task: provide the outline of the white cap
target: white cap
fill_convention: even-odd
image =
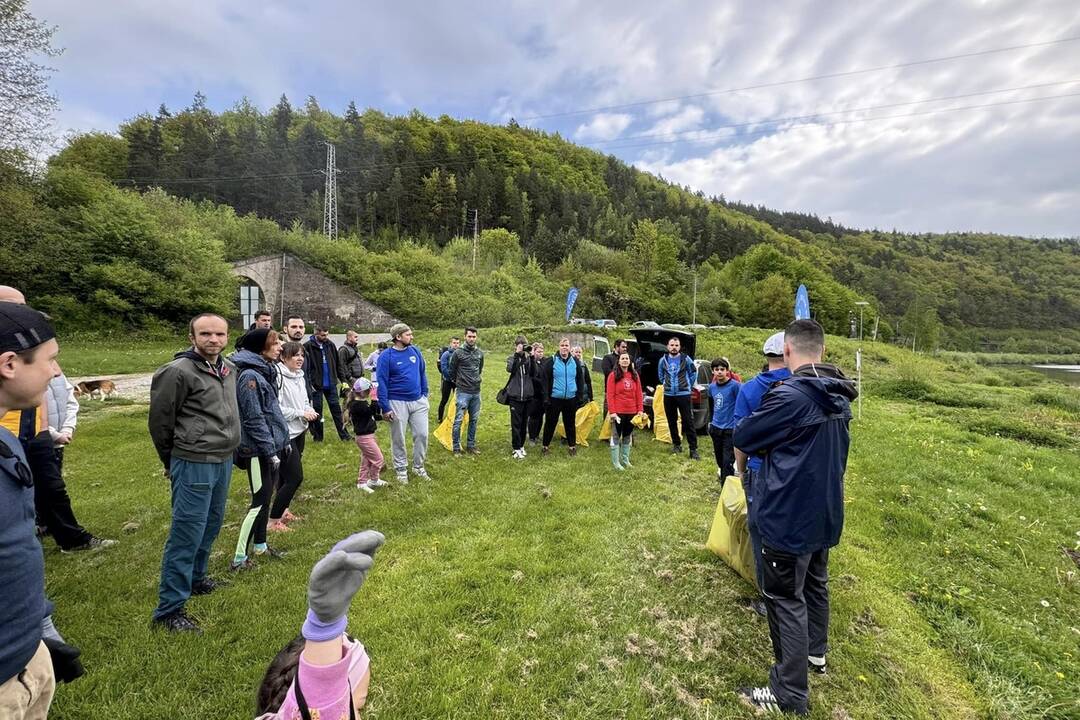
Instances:
[[[358,393],[367,391],[371,389],[373,385],[371,381],[365,378],[358,378],[355,382],[353,386],[353,391]]]
[[[772,335],[765,341],[762,351],[764,355],[782,357],[784,354],[784,332],[782,331]]]

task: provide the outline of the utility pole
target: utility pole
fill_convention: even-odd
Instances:
[[[338,234],[336,164],[336,153],[334,144],[326,142],[327,151],[326,160],[326,168],[323,172],[325,176],[324,197],[323,232],[326,237],[331,240],[336,240]]]
[[[478,251],[479,234],[478,219],[478,209],[474,209],[473,228],[473,241],[472,264],[472,270],[476,271],[476,266]]]
[[[859,344],[856,355],[857,388],[858,398],[858,419],[861,420],[862,398],[862,389],[861,385],[862,367],[861,346],[863,338],[863,310],[869,303],[866,301],[856,301],[855,305],[859,307]]]
[[[693,299],[692,320],[692,324],[696,324],[696,315],[697,293],[697,282],[698,278],[696,268],[693,274]]]

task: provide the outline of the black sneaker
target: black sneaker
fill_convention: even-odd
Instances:
[[[255,551],[254,554],[255,558],[263,558],[280,559],[286,557],[287,553],[286,551],[278,550],[268,545],[264,551]]]
[[[681,445],[674,445],[671,450],[671,454],[678,454],[682,453],[682,449]]]
[[[767,606],[764,600],[760,598],[751,598],[748,602],[748,607],[758,615],[766,619],[768,615]]]
[[[744,687],[737,690],[736,695],[740,702],[752,709],[758,714],[765,713],[779,713],[783,712],[775,696],[769,687]]]
[[[193,583],[191,589],[191,595],[197,596],[207,595],[228,584],[222,581],[216,581],[209,577],[203,579]]]
[[[808,656],[808,668],[811,673],[822,675],[827,675],[827,664],[825,656]]]
[[[690,459],[695,461],[700,460],[700,456],[697,450],[695,449],[694,449],[690,451],[689,456]]]
[[[61,549],[62,553],[67,554],[90,550],[95,550],[107,548],[117,544],[118,541],[111,539],[105,539],[90,535],[92,536],[84,543],[67,549]]]
[[[197,623],[183,608],[168,615],[152,619],[151,626],[178,633],[187,632],[198,634],[202,634],[202,630]]]

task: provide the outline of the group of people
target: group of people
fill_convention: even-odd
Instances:
[[[269,313],[261,313],[225,357],[229,326],[223,317],[207,312],[189,321],[189,346],[153,375],[148,426],[171,489],[172,518],[162,560],[158,602],[151,624],[175,632],[202,632],[185,608],[191,597],[213,593],[220,584],[209,575],[209,554],[222,525],[233,466],[246,470],[251,500],[240,526],[230,571],[251,569],[259,559],[285,556],[267,543],[267,531],[287,532],[298,517],[288,509],[302,481],[305,436],[322,443],[324,405],[341,440],[355,439],[361,459],[357,485],[367,492],[386,484],[379,475],[385,462],[374,435],[378,421],[390,422],[392,464],[398,481],[425,477],[429,411],[426,366],[410,327],[400,322],[390,329],[391,342],[362,360],[355,332],[338,349],[321,326],[304,342],[304,319],[290,316],[281,335],[271,325]],[[836,367],[821,363],[825,337],[818,323],[800,319],[764,342],[765,371],[743,383],[724,357],[712,361],[710,433],[720,476],[741,478],[749,509],[750,537],[776,661],[766,686],[739,690],[740,699],[758,709],[807,712],[809,672],[824,672],[828,621],[827,553],[839,540],[843,519],[843,480],[854,386]],[[47,436],[58,466],[78,413],[55,359],[59,347],[46,317],[0,290],[0,420],[0,504],[0,580],[19,594],[0,609],[0,716],[44,718],[56,681],[81,674],[77,651],[57,633],[44,592],[42,553],[35,537],[41,517],[47,526],[76,525],[58,468],[33,463],[33,440]],[[370,530],[341,542],[313,570],[308,591],[310,611],[301,635],[274,660],[260,693],[260,710],[272,714],[318,706],[345,711],[363,706],[369,664],[362,645],[343,633],[348,602],[365,578],[383,536]],[[569,454],[577,452],[575,412],[593,398],[591,373],[566,337],[549,358],[542,345],[518,336],[506,363],[507,380],[498,397],[510,409],[512,457],[525,458],[528,440],[547,451],[561,421]],[[643,382],[624,340],[603,360],[605,421],[610,423],[611,462],[616,471],[630,468],[633,428],[645,424]],[[456,390],[452,439],[455,454],[480,453],[476,442],[484,357],[471,326],[438,360],[444,398]],[[696,366],[673,339],[658,367],[675,452],[680,451],[679,419],[693,458],[697,456],[692,416],[684,411],[686,391],[696,381]],[[78,546],[103,547],[112,543],[87,534]],[[413,435],[412,455],[407,454],[406,433]],[[466,416],[469,422],[464,445],[460,433]]]

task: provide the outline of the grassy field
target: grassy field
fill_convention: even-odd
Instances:
[[[304,614],[306,578],[311,566],[334,541],[357,529],[376,527],[388,540],[350,615],[350,631],[364,641],[372,657],[373,679],[368,718],[746,718],[731,690],[764,681],[771,658],[767,626],[744,605],[751,588],[703,548],[718,496],[714,463],[672,459],[665,446],[639,433],[633,472],[616,474],[596,439],[573,460],[562,451],[510,460],[507,410],[494,403],[512,330],[481,331],[481,345],[490,349],[479,438],[483,456],[455,459],[434,441],[427,465],[434,479],[363,496],[355,492],[356,447],[345,442],[308,446],[305,483],[293,508],[306,517],[297,531],[271,540],[291,555],[235,579],[222,591],[189,603],[207,631],[203,637],[168,637],[148,629],[169,515],[168,490],[145,431],[146,407],[88,401],[65,463],[76,512],[93,533],[122,540],[119,546],[89,555],[62,555],[46,540],[47,587],[60,629],[83,649],[88,676],[59,690],[51,718],[252,717],[254,691],[271,656],[297,632]],[[866,345],[863,419],[855,424],[847,484],[847,526],[831,563],[833,598],[828,677],[812,677],[813,718],[1080,718],[1080,570],[1063,550],[1080,548],[1080,392],[1023,372],[988,369],[966,359],[932,360],[890,347]],[[703,334],[701,356],[725,353],[745,375],[759,368],[763,330]],[[222,576],[248,502],[245,477],[235,474],[227,519],[211,565]],[[64,365],[102,373],[101,359],[67,346]],[[830,359],[853,369],[854,344],[835,339]],[[157,345],[128,353],[128,357],[168,357],[174,348]],[[426,348],[441,344],[443,334],[424,333],[417,340]],[[386,427],[379,427],[380,444],[389,451]]]

